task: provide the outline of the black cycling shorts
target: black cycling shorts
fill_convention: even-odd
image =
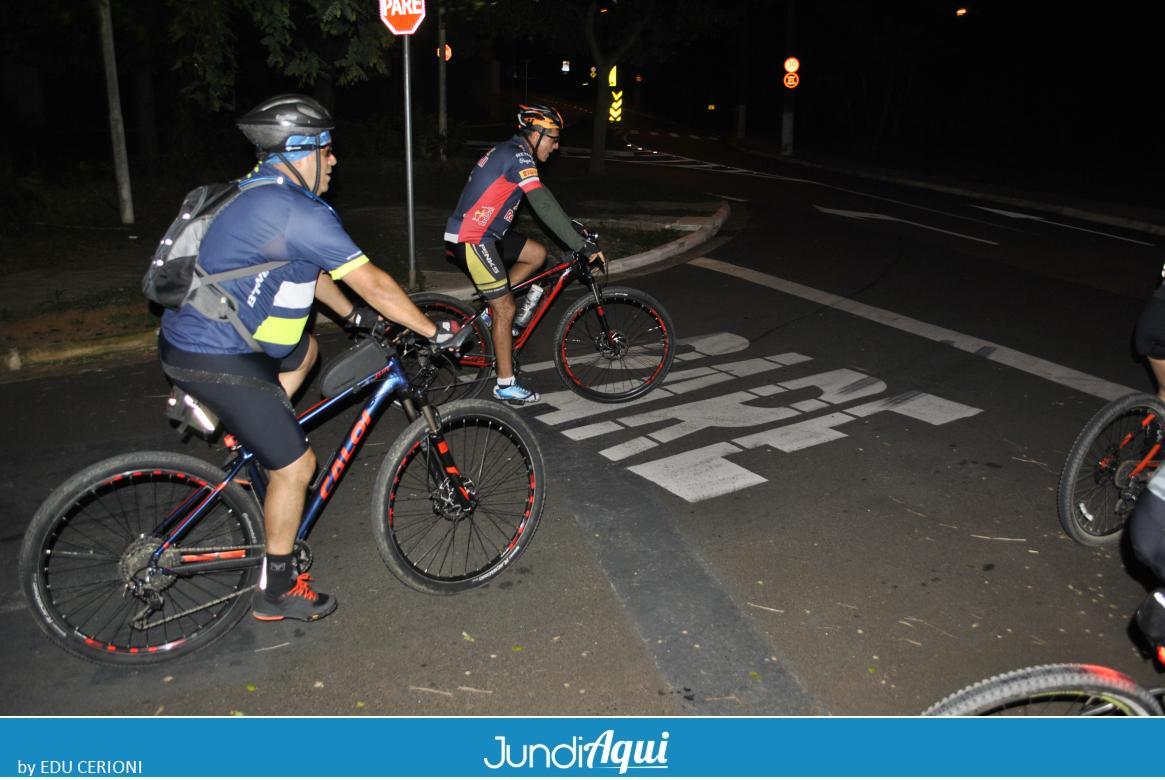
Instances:
[[[510,292],[507,272],[517,261],[528,239],[524,234],[514,230],[508,230],[500,241],[475,244],[446,242],[446,260],[458,268],[472,280],[476,288],[488,299],[498,298]]]
[[[296,369],[302,364],[309,347],[308,334],[304,335],[296,348],[282,360],[260,353],[232,354],[207,354],[188,352],[172,346],[163,336],[159,336],[159,354],[165,371],[174,384],[196,398],[218,415],[226,431],[234,435],[268,470],[277,470],[292,464],[308,450],[307,438],[295,415],[293,407],[278,381],[278,374]]]
[[[1146,305],[1140,316],[1136,329],[1134,338],[1135,348],[1138,353],[1151,358],[1165,360],[1165,299],[1154,295]]]

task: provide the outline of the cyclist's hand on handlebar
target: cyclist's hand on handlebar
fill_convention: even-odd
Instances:
[[[344,328],[350,332],[361,331],[371,331],[380,319],[382,319],[377,311],[371,307],[364,305],[356,305],[350,314],[345,317],[342,321]]]
[[[606,269],[606,258],[602,251],[596,246],[588,242],[582,251],[588,258],[589,263],[597,263],[601,269]]]
[[[463,328],[459,322],[451,319],[438,319],[433,321],[437,327],[435,335],[429,338],[430,344],[435,348],[441,350],[458,350],[470,333],[470,328]]]

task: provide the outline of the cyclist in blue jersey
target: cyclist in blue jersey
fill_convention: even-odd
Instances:
[[[293,546],[316,461],[289,399],[298,390],[319,355],[315,338],[304,330],[314,301],[319,299],[352,326],[370,326],[379,314],[439,344],[451,340],[457,327],[451,322],[434,323],[417,308],[396,281],[369,261],[344,230],[334,210],[319,197],[327,191],[336,161],[331,132],[335,125],[329,112],[314,99],[298,95],[280,95],[263,102],[239,120],[239,128],[256,146],[260,162],[238,185],[241,194],[215,216],[199,248],[199,263],[209,275],[264,264],[255,274],[219,283],[235,302],[243,333],[230,322],[209,319],[191,305],[163,314],[158,350],[165,374],[178,386],[209,406],[270,473],[264,505],[266,556],[259,587],[252,599],[253,616],[261,620],[316,620],[334,611],[336,598],[313,590],[307,574],[296,575],[293,563]],[[336,283],[341,280],[370,306],[355,306]]]
[[[513,371],[512,328],[516,307],[510,286],[528,278],[545,263],[546,247],[509,228],[524,196],[547,229],[568,248],[605,264],[605,256],[578,234],[557,201],[540,180],[538,168],[558,147],[564,120],[556,109],[542,105],[521,105],[517,117],[517,135],[489,150],[471,171],[456,208],[447,223],[445,235],[447,259],[467,274],[488,301],[493,311],[492,338],[495,350],[497,380],[493,397],[516,404],[538,401],[538,394],[518,383]]]

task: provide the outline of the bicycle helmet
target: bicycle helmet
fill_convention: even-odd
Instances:
[[[284,162],[304,189],[309,189],[306,183],[290,163],[315,153],[317,157],[316,180],[310,191],[315,193],[319,185],[319,161],[320,149],[331,144],[331,131],[335,124],[330,112],[315,99],[300,94],[280,94],[262,102],[237,120],[238,127],[255,146],[261,161],[271,155]]]
[[[560,129],[564,127],[564,122],[560,113],[552,107],[539,104],[520,105],[517,117],[518,129],[544,132],[549,129]]]
[[[315,149],[326,144],[320,142],[319,135],[334,128],[335,124],[328,110],[320,103],[312,98],[296,94],[283,94],[265,100],[239,119],[237,123],[241,131],[261,152],[293,152]]]

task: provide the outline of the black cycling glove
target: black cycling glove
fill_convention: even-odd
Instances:
[[[359,330],[364,331],[371,330],[380,317],[379,313],[371,307],[364,305],[356,305],[348,316],[343,319],[345,329],[351,331],[355,331]]]

